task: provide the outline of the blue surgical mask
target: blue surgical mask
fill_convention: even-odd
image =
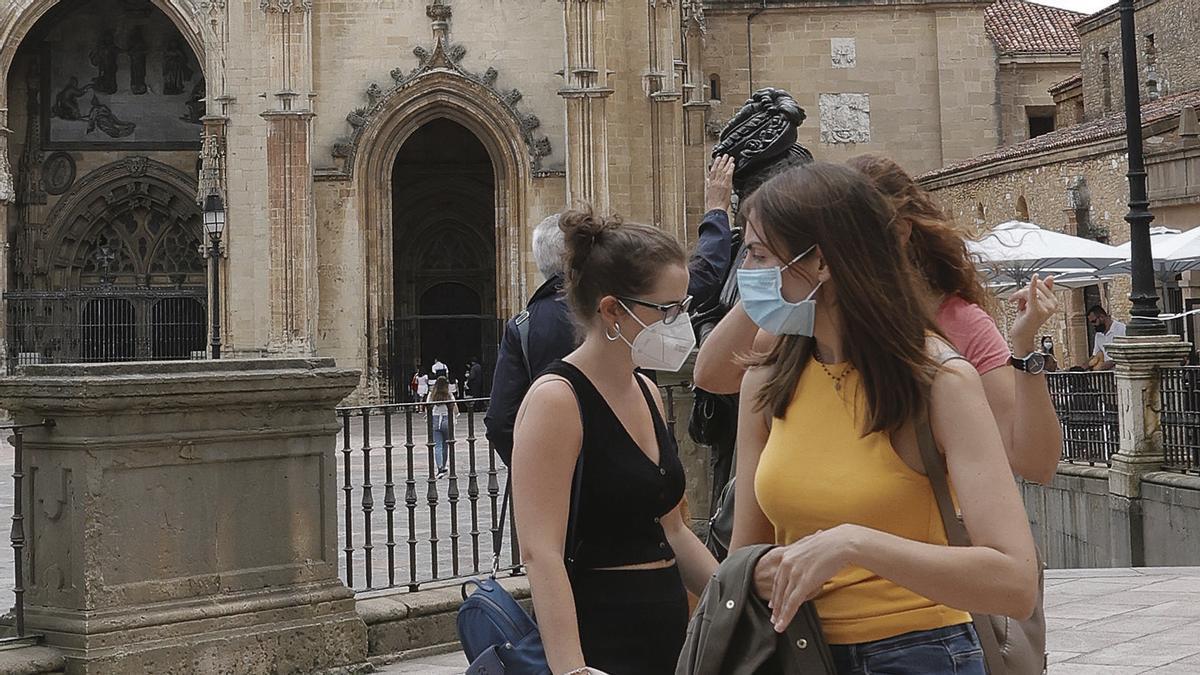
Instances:
[[[815,244],[781,267],[737,270],[737,281],[742,304],[749,317],[761,329],[774,335],[797,335],[813,337],[816,303],[813,298],[821,284],[819,283],[803,301],[796,303],[789,302],[782,296],[782,271],[801,259],[814,249]]]

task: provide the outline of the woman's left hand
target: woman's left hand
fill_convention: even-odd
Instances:
[[[848,564],[849,541],[853,526],[841,525],[830,530],[820,531],[779,549],[775,580],[769,606],[772,610],[772,622],[776,631],[781,633],[785,631],[803,603],[815,597],[827,581]]]
[[[1023,350],[1036,350],[1035,340],[1037,332],[1045,322],[1059,312],[1059,302],[1054,292],[1054,277],[1050,275],[1041,280],[1035,273],[1028,286],[1014,293],[1010,302],[1016,305],[1017,315],[1012,325],[1009,336],[1015,352],[1023,356]]]

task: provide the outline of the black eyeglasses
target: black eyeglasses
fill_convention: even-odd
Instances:
[[[617,296],[619,300],[658,310],[664,313],[663,323],[668,325],[672,323],[682,314],[686,314],[690,307],[693,297],[689,295],[681,301],[664,304],[650,302],[634,298]]]

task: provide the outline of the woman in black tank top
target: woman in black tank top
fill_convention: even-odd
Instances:
[[[513,473],[514,505],[522,556],[528,569],[538,623],[552,673],[589,673],[588,667],[617,675],[673,673],[684,638],[688,611],[685,587],[699,594],[716,568],[716,561],[684,523],[679,510],[686,482],[675,442],[664,422],[659,392],[634,367],[678,371],[695,343],[688,317],[687,274],[684,250],[660,229],[597,218],[589,212],[567,212],[560,220],[567,244],[567,293],[585,340],[575,352],[548,367],[531,386],[518,415],[514,436]],[[578,498],[573,500],[572,486],[577,464],[582,462]],[[571,541],[566,541],[572,503],[577,504]]]

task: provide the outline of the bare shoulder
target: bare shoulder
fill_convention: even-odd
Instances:
[[[561,375],[549,374],[537,378],[530,386],[523,400],[522,407],[541,408],[548,406],[553,407],[568,403],[574,406],[575,394],[573,386]]]
[[[982,380],[976,368],[943,339],[932,335],[927,341],[927,352],[938,367],[933,379],[932,387],[933,405],[938,406],[948,403],[954,408],[958,402],[964,402],[978,394],[982,396]]]
[[[564,430],[571,428],[580,429],[582,425],[579,417],[575,391],[570,383],[560,375],[542,375],[532,383],[521,404],[516,421],[517,426],[534,423],[541,427],[548,424]]]

